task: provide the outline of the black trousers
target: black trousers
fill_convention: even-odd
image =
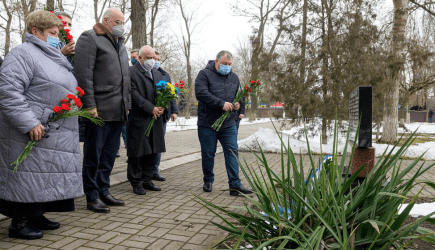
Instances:
[[[152,176],[154,172],[155,167],[155,163],[157,159],[157,154],[151,154],[138,157],[128,157],[127,177],[129,181],[133,188],[142,186],[144,183],[147,184],[152,183]]]
[[[102,127],[89,122],[86,123],[86,139],[84,143],[83,170],[83,182],[84,192],[87,198],[87,201],[92,201],[109,194],[110,182],[110,175],[113,168],[120,139],[121,130],[124,123],[123,121],[115,121],[113,122],[106,122]]]

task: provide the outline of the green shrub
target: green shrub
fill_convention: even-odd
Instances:
[[[435,188],[435,182],[418,178],[435,165],[424,168],[418,165],[423,155],[407,166],[402,166],[401,157],[412,143],[412,135],[393,155],[394,146],[388,154],[386,150],[366,179],[357,188],[351,185],[362,170],[342,178],[346,157],[342,157],[340,161],[337,152],[337,132],[335,130],[333,160],[328,165],[327,172],[324,167],[317,178],[315,173],[316,165],[309,149],[309,155],[311,164],[309,173],[304,173],[301,155],[298,163],[293,151],[281,140],[281,173],[277,174],[271,169],[261,148],[259,154],[254,153],[261,170],[257,174],[244,158],[239,164],[243,173],[256,195],[256,199],[245,195],[248,202],[245,207],[236,207],[244,212],[234,212],[217,206],[198,196],[196,201],[200,203],[218,216],[224,221],[224,225],[213,223],[218,227],[227,231],[229,235],[224,241],[237,238],[237,243],[234,249],[238,249],[242,239],[257,249],[269,248],[270,249],[403,249],[409,243],[418,238],[435,243],[435,238],[432,231],[418,226],[425,221],[434,224],[435,220],[429,217],[435,212],[406,225],[405,221],[415,203],[418,193],[412,200],[402,213],[398,214],[399,206],[403,203],[411,189],[418,184],[423,184],[427,187]],[[414,167],[419,169],[409,180],[404,178]],[[234,225],[220,215],[225,214],[239,222]],[[276,208],[288,208],[291,210],[283,209],[281,214]],[[389,182],[385,181],[389,172]],[[353,157],[354,145],[350,159]],[[347,153],[346,145],[343,155]],[[266,216],[258,211],[263,211]]]

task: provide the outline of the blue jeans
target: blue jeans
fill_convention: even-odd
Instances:
[[[201,146],[202,166],[204,176],[203,179],[204,183],[214,183],[214,175],[213,170],[214,166],[214,162],[217,146],[217,140],[221,143],[224,153],[225,161],[225,165],[229,181],[229,189],[240,187],[241,183],[239,176],[238,154],[237,135],[237,130],[236,126],[221,129],[217,132],[211,128],[205,127],[198,127],[198,135]]]
[[[127,145],[126,130],[126,128],[125,121],[122,127],[121,133],[124,143],[125,147]],[[118,152],[120,147],[121,146],[119,141]]]
[[[90,122],[86,122],[86,138],[84,143],[83,174],[82,172],[84,192],[88,201],[92,201],[98,199],[99,197],[108,195],[110,186],[110,176],[115,160],[116,154],[120,140],[120,135],[124,122],[105,122],[104,126],[101,127]]]
[[[161,160],[162,153],[157,153],[155,164],[155,167],[152,175],[159,173],[159,167]],[[167,121],[164,118],[163,123],[163,136],[165,136],[166,132]]]
[[[236,119],[235,122],[236,120],[236,126],[238,132],[240,124],[241,119]]]
[[[429,117],[429,122],[432,123],[433,122],[433,118],[431,117]]]

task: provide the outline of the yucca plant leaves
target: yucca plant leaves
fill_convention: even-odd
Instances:
[[[421,239],[435,244],[435,233],[419,225],[424,221],[435,224],[435,219],[431,217],[434,213],[407,224],[405,222],[419,194],[415,195],[412,200],[399,215],[399,208],[410,192],[417,184],[424,184],[426,188],[435,189],[435,182],[420,177],[435,165],[433,164],[424,168],[421,162],[423,155],[414,160],[410,165],[403,166],[403,155],[408,149],[414,139],[415,131],[400,148],[397,144],[385,150],[366,179],[352,189],[352,184],[364,169],[360,168],[348,178],[349,166],[343,179],[342,175],[346,164],[345,154],[349,151],[352,157],[355,151],[356,143],[349,150],[346,143],[341,160],[338,155],[338,133],[336,120],[332,161],[328,167],[316,172],[320,167],[315,161],[309,146],[308,137],[305,131],[308,149],[309,165],[304,168],[301,154],[298,159],[290,147],[289,141],[284,142],[281,134],[277,132],[281,142],[281,150],[279,172],[275,172],[269,164],[261,146],[258,153],[251,151],[256,160],[257,171],[243,158],[239,160],[239,165],[246,180],[253,189],[255,198],[244,195],[247,206],[221,208],[195,194],[195,200],[220,218],[224,224],[212,223],[219,228],[230,233],[227,239],[238,239],[234,249],[238,249],[244,239],[256,249],[328,249],[402,249],[416,239]],[[224,218],[221,213],[237,220],[235,224]],[[405,178],[413,169],[418,169],[410,178]],[[349,131],[346,138],[349,139]],[[393,152],[397,147],[397,153]]]

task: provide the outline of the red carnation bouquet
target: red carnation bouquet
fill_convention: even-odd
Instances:
[[[260,87],[262,83],[258,80],[256,81],[252,80],[251,79],[250,84],[245,84],[245,88],[243,90],[239,90],[234,101],[234,103],[236,103],[240,101],[243,97],[247,97],[251,94],[259,92],[262,88]],[[231,111],[226,111],[219,119],[215,121],[211,128],[215,130],[215,131],[219,131],[222,125],[225,121],[230,115]]]
[[[53,126],[52,122],[62,119],[73,117],[75,116],[87,118],[92,122],[100,126],[105,125],[101,117],[94,117],[90,112],[90,108],[86,109],[81,108],[83,107],[80,97],[86,93],[79,87],[75,87],[77,91],[75,95],[71,94],[66,95],[66,97],[60,101],[60,106],[55,106],[50,121],[43,125],[45,134],[44,134],[43,138],[48,138],[48,134],[50,130],[50,125]],[[24,149],[15,161],[10,166],[16,165],[13,171],[14,174],[16,172],[19,165],[25,160],[32,150],[34,146],[40,142],[35,140],[31,140]],[[58,127],[54,128],[58,130]]]
[[[179,89],[179,92],[186,92],[187,90],[188,89],[184,89],[184,85],[185,85],[184,81],[180,81],[176,83],[173,85]]]
[[[71,40],[73,40],[73,36],[70,34],[70,30],[68,29],[64,29],[59,31],[59,35],[60,41],[65,43],[66,44],[70,43]],[[66,25],[65,21],[62,21],[62,17],[59,15],[56,17],[59,18],[62,22],[63,26],[65,27]],[[74,55],[70,55],[72,60],[73,62],[74,60]]]

